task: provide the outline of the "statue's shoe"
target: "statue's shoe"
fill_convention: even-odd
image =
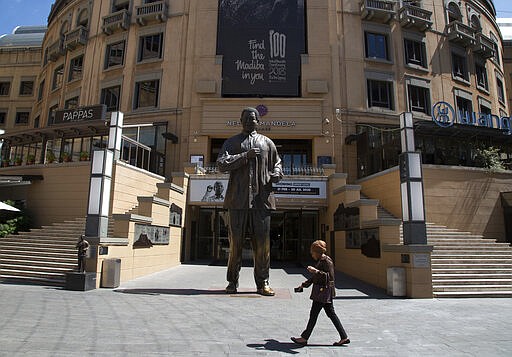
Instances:
[[[257,293],[264,296],[274,296],[275,294],[275,293],[271,287],[267,285],[264,286],[264,287],[257,289]]]
[[[237,292],[237,284],[230,282],[226,288],[225,287],[225,292],[228,294],[233,294]]]

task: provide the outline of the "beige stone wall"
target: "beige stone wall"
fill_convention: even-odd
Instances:
[[[30,185],[24,186],[15,186],[8,189],[2,188],[0,200],[11,199],[19,199],[26,200],[26,205],[33,220],[34,226],[48,225],[54,223],[86,216],[87,210],[90,170],[90,162],[72,162],[65,163],[42,165],[35,165],[20,167],[10,167],[2,169],[2,175],[14,175],[41,176],[42,180],[34,179]]]
[[[115,170],[113,174],[115,179],[112,183],[112,188],[113,196],[111,199],[111,214],[123,214],[129,211],[138,205],[137,196],[153,196],[157,191],[157,183],[164,182],[164,178],[160,176],[144,171],[118,161],[115,166]]]
[[[385,208],[396,217],[400,218],[401,216],[400,181],[398,167],[393,168],[372,176],[369,178],[358,180],[357,183],[362,186],[361,192],[371,198],[378,199],[381,206]]]
[[[500,192],[508,192],[512,190],[512,176],[511,172],[503,173],[492,173],[484,169],[474,169],[428,165],[424,165],[423,169],[426,210],[427,221],[445,225],[449,227],[484,235],[485,237],[505,241],[504,222],[503,211],[501,205]]]

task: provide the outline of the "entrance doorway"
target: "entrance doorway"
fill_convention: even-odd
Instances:
[[[318,211],[310,210],[279,210],[272,212],[270,233],[271,255],[271,261],[294,262],[309,262],[311,258],[309,252],[309,247],[313,241],[319,239],[319,218]],[[219,208],[200,208],[196,223],[196,236],[192,237],[191,260],[206,260],[222,262],[226,261],[229,255],[228,222],[227,210]],[[244,245],[243,260],[253,260],[249,236]]]

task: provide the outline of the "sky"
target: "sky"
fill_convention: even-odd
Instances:
[[[47,25],[47,18],[54,0],[0,0],[0,35],[10,33],[16,26],[23,25]],[[512,0],[494,0],[495,7],[497,11],[497,17],[512,18]]]

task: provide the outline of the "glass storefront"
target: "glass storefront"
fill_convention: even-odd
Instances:
[[[489,167],[493,159],[504,169],[512,169],[512,139],[496,130],[487,128],[462,127],[444,128],[439,128],[435,126],[424,124],[415,127],[415,140],[416,150],[421,152],[423,164],[475,167]],[[357,144],[358,178],[362,178],[382,171],[398,165],[398,160],[401,150],[399,127],[368,125],[357,125]]]
[[[277,210],[272,213],[270,234],[271,252],[271,261],[297,262],[310,260],[309,247],[314,240],[319,239],[319,216],[318,211],[298,210]],[[223,261],[227,260],[229,253],[229,246],[227,220],[227,210],[219,208],[200,208],[197,219],[192,224],[196,225],[196,229],[191,230],[196,232],[196,236],[192,237],[191,260],[200,260]],[[243,258],[247,260],[252,260],[251,240],[247,238],[244,245]]]

